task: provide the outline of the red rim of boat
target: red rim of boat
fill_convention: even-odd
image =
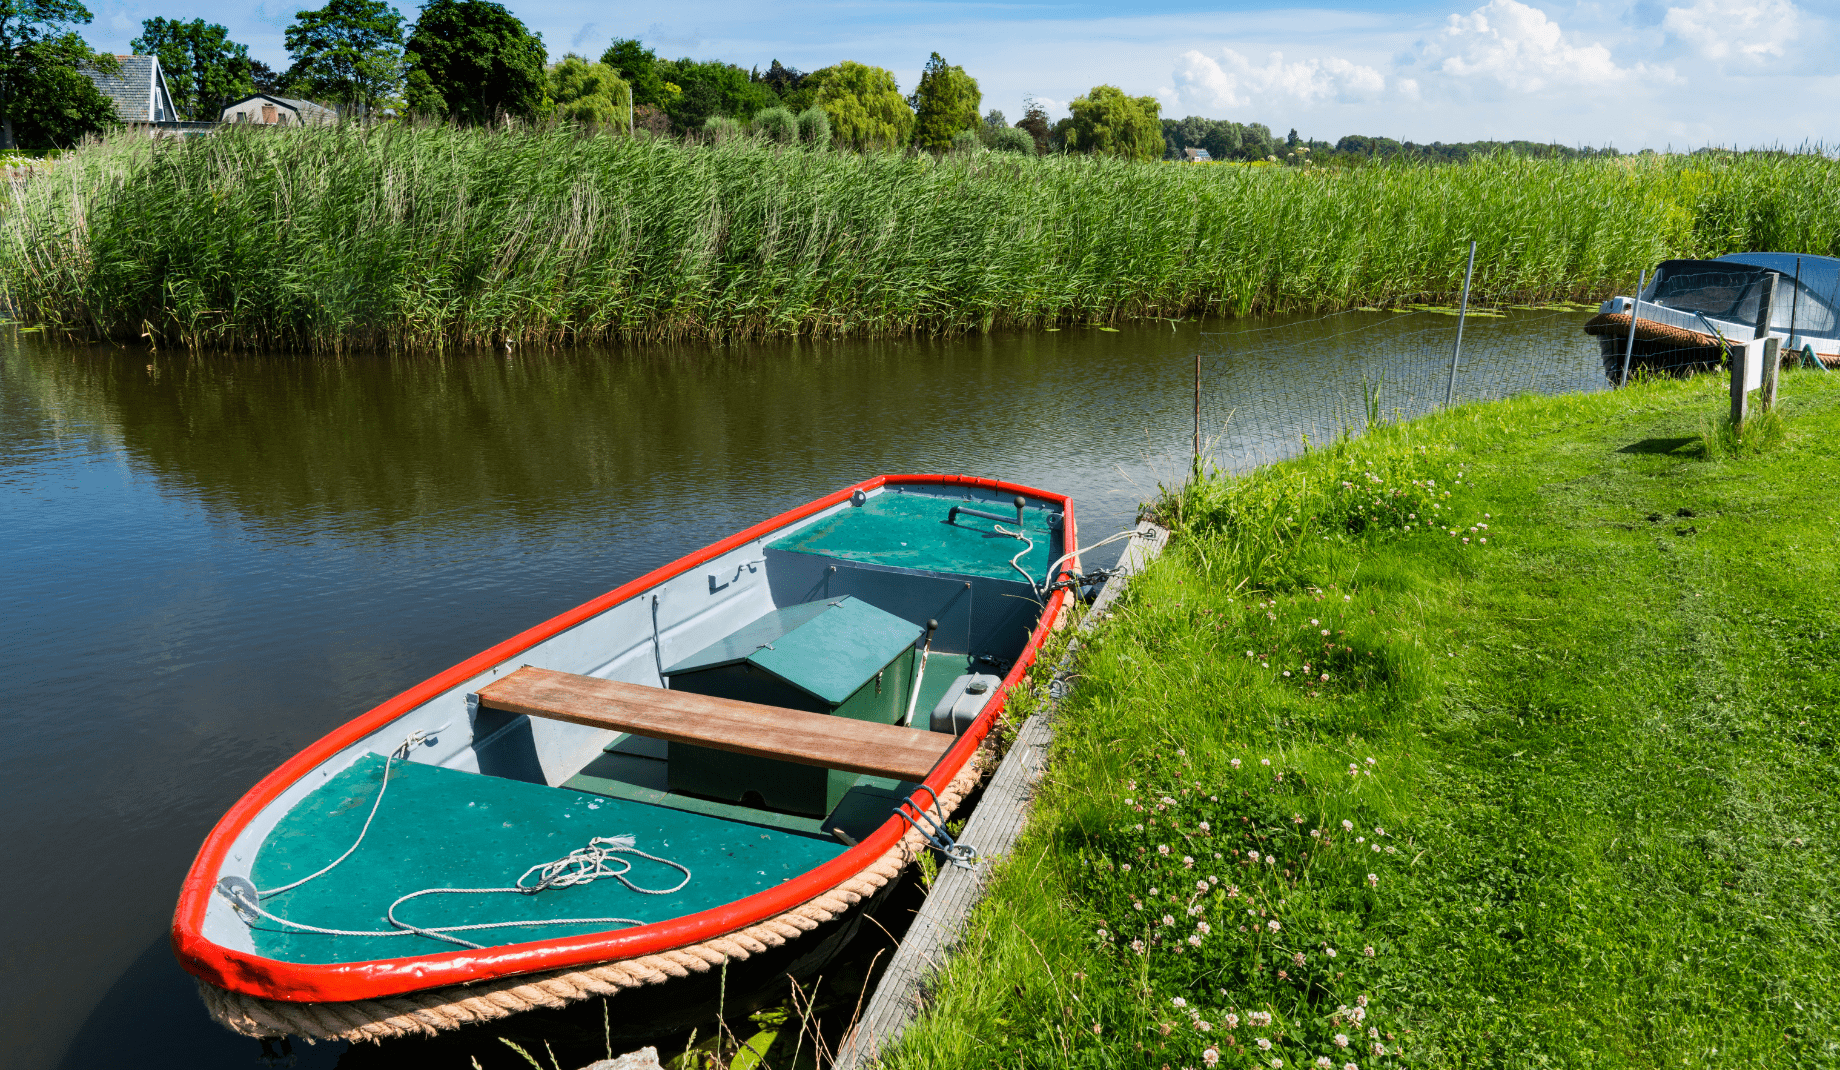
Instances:
[[[222,947],[201,934],[218,871],[237,835],[260,811],[297,780],[340,751],[412,709],[526,649],[684,571],[772,531],[844,501],[856,490],[874,490],[889,484],[979,487],[1056,503],[1063,509],[1063,544],[1069,552],[1076,546],[1073,504],[1068,496],[1003,481],[966,476],[914,474],[876,476],[769,519],[651,572],[504,641],[399,694],[325,735],[257,783],[219,821],[202,845],[185,879],[174,917],[171,943],[185,970],[224,989],[272,1000],[295,1002],[341,1002],[382,997],[493,978],[598,964],[668,951],[724,935],[779,915],[829,890],[877,860],[900,840],[907,826],[893,815],[875,832],[839,856],[778,886],[706,911],[615,932],[394,959],[322,964],[284,962]],[[1025,648],[1005,678],[1003,690],[945,756],[924,783],[942,792],[973,754],[1006,703],[1008,691],[1032,665],[1069,595],[1064,589],[1052,594]]]

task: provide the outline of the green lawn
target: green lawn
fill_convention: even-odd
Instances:
[[[1236,481],[1210,480],[1183,492],[1175,540],[1089,647],[1032,827],[973,919],[924,1016],[888,1060],[895,1066],[1319,1066],[1824,1066],[1840,1064],[1836,721],[1840,690],[1840,375],[1785,374],[1785,439],[1765,453],[1704,460],[1698,443],[1726,402],[1722,381],[1653,382],[1614,393],[1481,404],[1377,432]]]

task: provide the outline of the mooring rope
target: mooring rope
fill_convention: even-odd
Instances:
[[[387,930],[341,930],[310,925],[278,916],[263,908],[260,901],[297,888],[331,871],[352,855],[363,842],[379,810],[388,786],[391,766],[399,756],[404,760],[415,745],[449,727],[414,731],[387,755],[378,794],[355,842],[337,859],[307,877],[277,888],[257,891],[252,884],[218,885],[217,890],[246,918],[250,913],[290,928],[322,935],[368,937],[420,935],[474,949],[485,947],[448,934],[452,933],[526,926],[578,924],[644,924],[638,919],[616,917],[521,920],[451,926],[418,926],[396,917],[395,910],[409,900],[428,895],[514,893],[532,896],[545,890],[586,884],[610,876],[637,893],[652,895],[671,895],[686,886],[692,877],[690,869],[678,863],[638,850],[634,836],[592,837],[587,847],[574,850],[563,858],[529,867],[511,886],[480,888],[428,888],[409,893],[395,900],[386,911],[386,919],[394,928]],[[622,855],[635,855],[676,869],[685,875],[679,883],[669,889],[652,889],[639,886],[627,878],[634,864]],[[535,885],[524,884],[534,873],[538,876]]]

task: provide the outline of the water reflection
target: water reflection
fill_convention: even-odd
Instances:
[[[7,967],[0,977],[0,1062],[24,1068],[97,1065],[111,1056],[194,1066],[250,1066],[260,1050],[210,1025],[162,941],[179,881],[205,831],[244,789],[305,743],[383,698],[508,635],[735,530],[874,472],[947,471],[1006,478],[1072,493],[1088,539],[1125,527],[1159,481],[1185,472],[1192,425],[1194,353],[1205,353],[1205,430],[1229,459],[1260,460],[1295,449],[1302,419],[1330,428],[1350,411],[1347,387],[1378,362],[1444,368],[1450,321],[1374,325],[1342,319],[1234,324],[1226,343],[1192,323],[1116,332],[1077,330],[1016,336],[683,350],[469,353],[427,358],[202,357],[0,340],[0,640],[14,658],[0,767],[0,849],[27,878],[0,887]],[[1571,319],[1528,317],[1470,329],[1478,366],[1572,362],[1594,372],[1597,352]],[[325,1045],[297,1049],[308,1066],[331,1058]]]

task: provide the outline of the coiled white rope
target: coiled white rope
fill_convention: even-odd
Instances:
[[[652,895],[671,895],[686,886],[692,877],[690,869],[678,863],[638,850],[634,836],[593,837],[586,848],[576,849],[563,858],[529,867],[511,886],[483,888],[426,888],[401,896],[390,905],[385,914],[392,930],[341,930],[310,925],[278,916],[263,908],[260,901],[301,886],[331,871],[353,854],[366,837],[386,793],[391,766],[398,756],[406,760],[410,748],[449,726],[441,728],[414,732],[388,754],[376,799],[356,840],[342,855],[318,871],[288,885],[259,891],[248,885],[229,889],[221,882],[217,889],[241,913],[253,914],[290,928],[323,935],[373,937],[420,935],[474,949],[485,947],[449,934],[463,932],[529,926],[596,924],[644,924],[638,919],[614,917],[518,920],[450,926],[418,926],[396,917],[395,911],[405,902],[425,895],[514,893],[532,896],[545,890],[586,884],[610,876],[637,893]],[[627,878],[634,864],[622,855],[635,855],[673,868],[683,873],[683,879],[669,889],[643,888]],[[534,873],[537,883],[525,886]]]
[[[1025,548],[1011,559],[1010,566],[1023,575],[1033,591],[1039,596],[1053,585],[1056,569],[1063,563],[1078,556],[1122,539],[1126,539],[1139,534],[1139,529],[1134,528],[1116,533],[1086,547],[1066,553],[1049,565],[1043,583],[1038,585],[1030,574],[1018,564],[1020,558],[1033,550],[1033,543],[1023,531],[1012,531],[996,523],[993,527],[997,533],[1017,538],[1025,543]]]

